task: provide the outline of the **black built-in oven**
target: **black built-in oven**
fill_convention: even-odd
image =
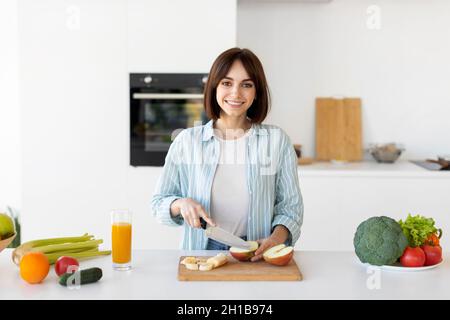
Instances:
[[[182,129],[201,124],[205,124],[208,120],[204,111],[203,102],[203,91],[207,78],[207,74],[172,74],[150,73],[132,73],[130,77],[130,165],[135,166],[162,166],[174,135]]]

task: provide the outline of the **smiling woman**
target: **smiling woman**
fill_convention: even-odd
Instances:
[[[244,119],[248,117],[251,122],[256,123],[261,123],[266,117],[270,107],[270,95],[266,79],[262,65],[258,58],[248,49],[232,48],[222,53],[216,60],[211,69],[205,91],[205,107],[208,117],[215,121],[221,118],[221,115],[225,116],[235,116]],[[236,103],[238,107],[236,111],[232,110]]]
[[[228,250],[229,247],[220,242],[208,239],[200,224],[201,217],[211,226],[217,226],[247,241],[257,241],[259,245],[250,261],[260,260],[267,249],[284,243],[292,247],[299,238],[303,217],[303,203],[297,175],[297,158],[293,145],[285,132],[276,126],[261,124],[267,115],[270,105],[270,95],[262,64],[255,54],[248,49],[232,48],[220,54],[212,65],[204,91],[204,105],[206,113],[211,120],[207,124],[183,130],[172,143],[166,158],[164,168],[152,200],[152,209],[154,214],[161,223],[174,226],[184,225],[184,235],[182,248],[186,250]]]

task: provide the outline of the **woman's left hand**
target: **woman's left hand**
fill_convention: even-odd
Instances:
[[[278,225],[273,232],[270,237],[263,239],[257,240],[257,241],[259,245],[258,249],[255,252],[255,256],[251,258],[251,261],[254,262],[262,259],[263,255],[264,252],[268,249],[276,245],[283,244],[286,240],[288,236],[289,231],[284,226],[280,225]]]
[[[254,262],[262,259],[263,257],[263,253],[268,249],[276,245],[283,243],[284,242],[280,242],[270,236],[270,237],[263,239],[257,240],[257,241],[259,245],[258,249],[255,252],[255,256],[251,258],[251,261]]]

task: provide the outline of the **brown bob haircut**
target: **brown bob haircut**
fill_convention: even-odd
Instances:
[[[226,76],[234,61],[240,60],[251,79],[254,83],[256,91],[255,99],[250,107],[247,111],[247,117],[254,123],[261,123],[266,117],[270,107],[270,94],[262,64],[256,55],[248,49],[232,48],[225,51],[218,56],[212,65],[204,91],[204,105],[207,116],[215,121],[219,118],[221,109],[216,98],[216,89],[222,79]]]

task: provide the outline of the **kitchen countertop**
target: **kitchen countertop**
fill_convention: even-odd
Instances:
[[[371,270],[360,264],[353,252],[296,251],[294,257],[303,275],[303,281],[286,282],[282,281],[218,282],[185,282],[177,280],[178,261],[181,255],[215,255],[219,251],[195,251],[157,250],[133,251],[133,270],[125,272],[113,271],[111,267],[111,257],[102,257],[80,262],[83,269],[95,266],[103,268],[103,277],[98,283],[84,285],[79,289],[70,289],[57,284],[57,277],[52,267],[47,277],[42,284],[29,285],[20,278],[19,270],[11,261],[11,249],[7,249],[0,253],[0,300],[15,299],[125,299],[204,300],[208,299],[243,300],[282,299],[286,300],[317,299],[450,299],[450,291],[447,286],[450,281],[450,272],[449,253],[444,253],[444,263],[433,269],[420,272],[394,272]],[[379,290],[375,287],[379,282]]]
[[[375,161],[348,162],[338,163],[326,161],[315,162],[308,165],[299,165],[298,170],[300,177],[384,177],[419,178],[437,178],[450,179],[450,171],[436,171],[428,170],[406,160],[400,160],[393,163],[379,163]]]

